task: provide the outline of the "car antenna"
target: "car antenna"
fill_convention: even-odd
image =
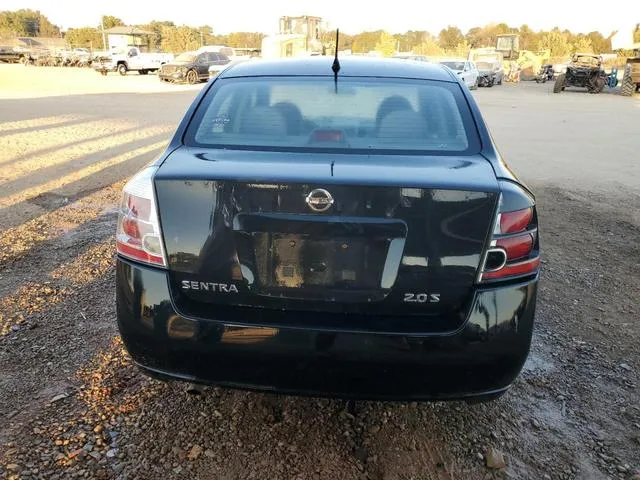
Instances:
[[[332,70],[334,73],[335,92],[337,95],[337,85],[338,73],[340,69],[340,63],[338,58],[339,38],[339,29],[336,29],[336,36],[335,55],[334,60],[332,66]]]

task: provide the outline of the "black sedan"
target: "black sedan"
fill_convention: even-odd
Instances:
[[[515,176],[499,155],[471,93],[447,67],[423,63],[348,57],[333,65],[329,57],[237,63],[224,70],[199,93],[161,157],[130,180],[124,189],[117,230],[117,319],[124,345],[134,360],[146,372],[159,378],[285,393],[351,398],[484,401],[504,394],[519,373],[530,350],[540,261],[537,217],[534,196]]]
[[[229,64],[232,61],[225,55],[218,52],[187,52],[177,56],[172,62],[162,65],[158,73],[159,79],[166,82],[185,83],[194,84],[209,79],[209,68],[212,66],[221,66]]]

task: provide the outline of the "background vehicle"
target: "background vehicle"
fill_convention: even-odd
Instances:
[[[502,62],[504,72],[509,72],[512,68],[512,64],[517,64],[519,73],[519,79],[524,80],[534,80],[539,72],[543,64],[549,61],[551,54],[550,50],[533,51],[520,49],[520,36],[517,34],[503,34],[497,36],[496,45],[492,47],[487,47],[472,49],[469,54],[469,59],[478,62],[484,59],[489,58]]]
[[[236,49],[234,48],[222,45],[212,45],[210,46],[204,46],[195,51],[198,53],[209,52],[213,53],[217,53],[229,59],[232,63],[234,62],[247,60],[251,58],[251,55],[240,55]]]
[[[161,81],[176,82],[185,82],[190,84],[194,84],[208,79],[210,75],[209,67],[222,67],[230,63],[230,59],[223,54],[204,51],[206,52],[186,52],[176,57],[175,60],[162,66],[158,74]]]
[[[327,396],[423,400],[496,398],[507,389],[522,367],[529,351],[534,316],[539,256],[535,199],[501,160],[472,95],[452,71],[439,65],[381,59],[346,57],[339,62],[346,75],[334,74],[332,56],[292,60],[245,62],[232,65],[204,87],[185,116],[164,154],[125,186],[117,229],[117,317],[123,342],[134,360],[152,375],[208,384]]]
[[[549,81],[553,80],[555,72],[552,64],[546,64],[541,67],[539,74],[535,78],[536,83],[545,83]]]
[[[556,79],[553,90],[555,94],[562,91],[567,87],[573,87],[586,88],[589,93],[600,93],[604,88],[607,82],[607,76],[602,65],[602,57],[598,55],[583,53],[578,53],[573,55],[571,62],[567,67],[566,73],[560,74]]]
[[[479,79],[479,73],[474,62],[462,59],[443,59],[439,61],[439,63],[448,67],[461,78],[464,84],[471,89],[475,89],[478,87]]]
[[[624,76],[621,85],[621,94],[625,96],[631,96],[635,92],[640,92],[640,53],[638,57],[628,59],[625,68]]]
[[[479,73],[478,82],[478,86],[482,86],[491,87],[496,84],[501,85],[504,79],[504,70],[501,62],[495,61],[480,61],[475,64]]]
[[[20,52],[10,46],[0,46],[0,62],[11,63],[17,63],[21,61],[22,56]]]
[[[114,52],[107,56],[102,56],[92,63],[93,68],[104,75],[111,71],[116,71],[121,75],[125,75],[130,71],[136,71],[143,75],[158,71],[161,66],[173,59],[173,55],[160,53],[143,53],[136,47],[131,47],[125,52]]]

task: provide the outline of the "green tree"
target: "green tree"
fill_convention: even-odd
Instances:
[[[538,50],[544,50],[549,49],[553,57],[565,57],[571,53],[571,46],[569,43],[566,32],[560,32],[558,28],[553,30],[542,35],[538,43]]]
[[[45,37],[57,37],[61,35],[59,27],[51,23],[45,15],[41,14],[41,12],[28,9],[21,9],[14,11],[4,11],[0,12],[0,37],[10,37],[17,36],[36,37],[40,36]]]
[[[139,25],[138,24],[138,28],[154,33],[148,36],[149,47],[150,51],[155,51],[161,48],[162,32],[162,27],[171,27],[175,28],[175,24],[171,21],[157,21],[153,20],[149,24]]]
[[[96,50],[104,50],[103,39],[101,31],[96,28],[90,27],[85,27],[81,28],[68,29],[65,35],[65,39],[70,46],[74,48],[90,48]]]
[[[593,53],[594,49],[590,39],[586,36],[579,36],[572,44],[574,52],[589,53]]]
[[[524,50],[532,50],[536,48],[538,43],[538,34],[530,28],[527,24],[523,24],[518,30],[517,32],[520,36],[520,48]]]
[[[380,35],[380,36],[375,46],[374,50],[382,53],[386,57],[390,57],[394,54],[396,50],[397,40],[391,35],[384,31]]]
[[[161,47],[163,51],[175,53],[179,53],[196,50],[200,47],[200,38],[199,31],[194,28],[186,26],[181,26],[177,27],[162,27]]]
[[[100,26],[104,26],[104,29],[109,29],[118,26],[124,26],[125,24],[120,18],[113,16],[107,15],[103,15],[102,18],[102,25]]]
[[[261,33],[255,32],[235,32],[228,35],[227,41],[223,43],[230,47],[239,48],[260,48],[265,35]],[[335,35],[333,40],[335,43]]]
[[[403,50],[414,50],[418,46],[424,43],[435,40],[434,38],[429,32],[425,31],[407,31],[405,34],[401,35],[401,42]]]
[[[446,50],[455,49],[457,45],[461,43],[465,40],[464,36],[462,32],[458,27],[453,26],[449,26],[445,29],[441,30],[438,37],[440,46]]]
[[[363,32],[353,36],[352,51],[355,53],[367,53],[370,51],[374,50],[376,46],[379,41],[382,31],[378,30],[379,31]]]
[[[588,32],[587,36],[591,42],[592,46],[594,52],[599,53],[611,52],[611,44],[610,40],[606,38],[598,31]]]
[[[447,50],[447,53],[453,56],[458,57],[467,57],[469,53],[470,47],[466,40],[462,39],[464,40],[459,43],[452,49]]]
[[[444,56],[444,51],[435,39],[430,38],[413,48],[413,52],[417,54],[431,56]]]
[[[324,46],[328,46],[334,53],[335,46],[336,34],[336,30],[327,30],[321,32],[320,36],[320,40]],[[350,35],[340,32],[339,41],[339,50],[345,50],[352,49],[354,37]]]

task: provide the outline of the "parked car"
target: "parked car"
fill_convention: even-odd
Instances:
[[[92,67],[97,71],[104,75],[111,71],[116,71],[121,75],[125,75],[131,71],[137,71],[140,75],[145,75],[151,72],[155,72],[159,70],[161,66],[173,59],[173,55],[162,53],[143,53],[136,47],[131,47],[125,52],[111,52],[106,55],[99,55],[92,63]]]
[[[471,89],[477,89],[479,81],[479,73],[474,62],[462,59],[458,60],[455,59],[451,60],[441,60],[440,63],[451,69],[454,73],[458,75],[466,86]]]
[[[479,75],[478,80],[478,85],[481,86],[491,87],[495,85],[502,85],[504,78],[504,71],[502,63],[497,61],[481,61],[476,63],[477,70]]]
[[[210,75],[209,68],[213,66],[218,68],[223,67],[230,63],[230,59],[224,55],[217,52],[187,52],[176,57],[174,61],[163,66],[159,72],[159,78],[161,81],[176,82],[185,82],[190,84],[194,84],[208,79]]]
[[[332,56],[234,63],[200,91],[162,155],[125,185],[118,219],[116,293],[118,327],[126,349],[142,370],[158,378],[296,394],[386,399],[485,401],[503,394],[518,375],[528,355],[534,321],[539,263],[538,218],[533,194],[517,179],[495,147],[475,100],[458,75],[440,65],[346,56],[335,69]]]
[[[21,58],[21,53],[13,48],[12,46],[0,46],[0,63],[16,63],[20,62]]]

